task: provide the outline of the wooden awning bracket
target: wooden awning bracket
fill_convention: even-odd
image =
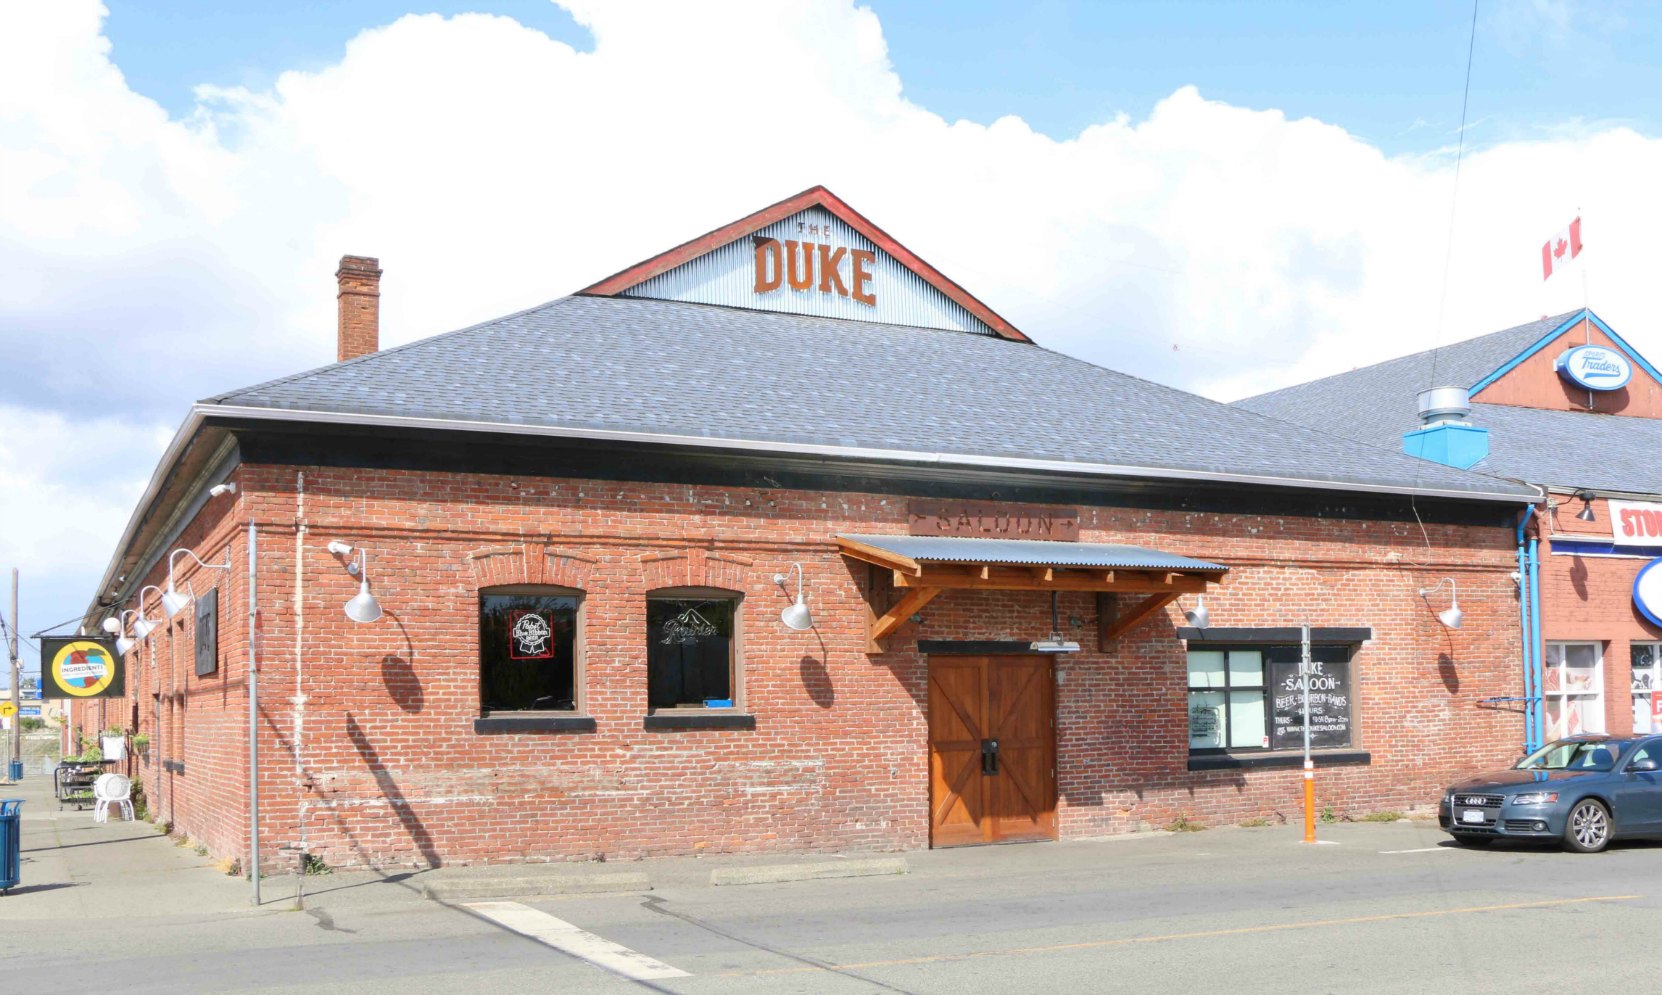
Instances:
[[[869,634],[870,652],[882,652],[881,640],[891,634],[903,623],[942,593],[942,589],[923,587],[907,589],[903,596],[886,612],[872,621]]]
[[[1150,596],[1116,618],[1113,622],[1102,629],[1101,640],[1104,644],[1111,643],[1149,619],[1179,597],[1179,593],[1158,593]]]

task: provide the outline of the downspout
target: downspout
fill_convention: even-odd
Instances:
[[[295,760],[295,781],[297,794],[298,834],[298,848],[301,854],[307,853],[307,827],[308,807],[303,733],[305,697],[303,689],[304,574],[304,542],[308,531],[305,519],[305,472],[298,472],[296,488],[297,502],[294,559],[294,609],[295,627],[294,660],[295,677],[294,694],[291,700],[293,720],[293,752]]]
[[[1530,536],[1528,551],[1528,578],[1530,585],[1530,605],[1531,627],[1529,650],[1531,654],[1531,677],[1537,690],[1533,698],[1527,705],[1535,715],[1536,740],[1530,746],[1537,749],[1544,741],[1546,728],[1545,723],[1544,684],[1541,616],[1540,612],[1539,537]]]
[[[1527,509],[1520,517],[1517,526],[1517,547],[1516,551],[1519,600],[1520,644],[1524,689],[1525,751],[1531,750],[1536,738],[1535,734],[1533,700],[1538,691],[1533,685],[1533,673],[1530,634],[1531,601],[1529,595],[1529,572],[1525,529],[1531,513]]]

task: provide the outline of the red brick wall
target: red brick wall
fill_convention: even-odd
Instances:
[[[1594,522],[1581,522],[1575,515],[1584,507],[1581,500],[1557,496],[1562,505],[1543,518],[1549,540],[1541,545],[1541,587],[1543,640],[1593,642],[1603,644],[1606,731],[1623,736],[1633,732],[1631,697],[1631,644],[1635,641],[1662,641],[1662,630],[1639,614],[1633,602],[1633,586],[1638,572],[1651,558],[1647,556],[1618,557],[1580,556],[1553,551],[1550,535],[1584,536],[1589,540],[1611,541],[1611,520],[1607,499],[1593,499]]]
[[[928,845],[926,665],[916,639],[1035,638],[1051,628],[1046,594],[949,591],[888,639],[889,653],[864,653],[866,567],[841,558],[830,540],[836,532],[905,530],[906,498],[894,496],[306,467],[303,507],[295,467],[243,466],[235,520],[255,519],[261,530],[262,831],[269,849],[298,846],[334,865],[619,858],[658,854],[806,848],[893,849]],[[1130,542],[1232,564],[1231,580],[1208,597],[1214,626],[1372,625],[1375,639],[1357,655],[1359,748],[1373,752],[1372,765],[1321,770],[1320,802],[1344,813],[1431,804],[1452,777],[1509,760],[1523,736],[1518,713],[1480,705],[1479,698],[1518,694],[1520,655],[1510,529],[1428,525],[1429,549],[1415,524],[1082,507],[1082,540]],[[1176,605],[1104,653],[1096,651],[1094,597],[1063,595],[1063,623],[1087,651],[1057,660],[1059,827],[1069,837],[1164,825],[1179,813],[1210,824],[1299,813],[1299,772],[1188,773],[1184,645],[1175,639]],[[477,590],[500,582],[551,582],[585,590],[586,702],[596,733],[478,734]],[[646,731],[645,591],[688,583],[743,591],[744,700],[755,730]],[[222,674],[198,682],[180,645],[188,708],[187,769],[170,798],[176,823],[224,857],[240,852],[243,662],[241,588],[222,596]],[[358,584],[323,547],[335,538],[368,548],[370,584],[386,613],[377,624],[353,624],[341,611]],[[789,600],[770,577],[801,561],[816,628],[793,633],[777,621]],[[1415,590],[1448,576],[1458,578],[1465,628],[1450,632],[1435,622],[1447,589],[1422,602]],[[239,584],[244,554],[240,532],[233,542]],[[228,535],[228,517],[201,526]]]
[[[1631,382],[1619,391],[1589,392],[1560,377],[1554,367],[1557,357],[1567,349],[1588,344],[1617,348],[1611,338],[1589,321],[1581,321],[1499,379],[1474,395],[1474,402],[1569,411],[1585,411],[1662,419],[1662,385],[1636,365]],[[1476,416],[1481,425],[1481,413]]]

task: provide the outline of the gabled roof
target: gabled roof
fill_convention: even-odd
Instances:
[[[1412,459],[1398,451],[1356,445],[1026,344],[985,335],[641,298],[574,296],[477,326],[213,398],[198,406],[203,415],[383,425],[661,443],[674,445],[1138,478],[1229,481],[1246,484],[1524,501],[1534,492],[1513,483]]]
[[[1330,432],[1367,445],[1401,450],[1403,434],[1418,427],[1417,392],[1436,385],[1482,388],[1542,349],[1585,316],[1619,344],[1623,341],[1590,311],[1577,310],[1457,343],[1237,401],[1236,407]],[[1662,493],[1662,424],[1662,420],[1482,403],[1481,393],[1475,393],[1471,424],[1489,429],[1490,454],[1472,469],[1535,484],[1639,493]],[[1624,350],[1641,365],[1644,359],[1628,348]]]
[[[958,304],[1002,338],[1025,342],[1030,340],[1004,318],[822,186],[818,185],[643,261],[577,292],[584,295],[616,296],[692,260],[751,235],[779,221],[815,207],[827,211],[865,237],[927,283]]]

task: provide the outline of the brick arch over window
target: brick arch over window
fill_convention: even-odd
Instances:
[[[664,588],[689,587],[720,588],[738,593],[747,590],[747,582],[754,560],[726,553],[713,552],[700,548],[693,548],[680,552],[652,553],[641,555],[645,590],[652,591]]]
[[[537,543],[519,545],[487,547],[467,554],[475,576],[475,587],[482,588],[519,585],[541,585],[583,590],[587,588],[589,576],[596,562],[594,558]]]

